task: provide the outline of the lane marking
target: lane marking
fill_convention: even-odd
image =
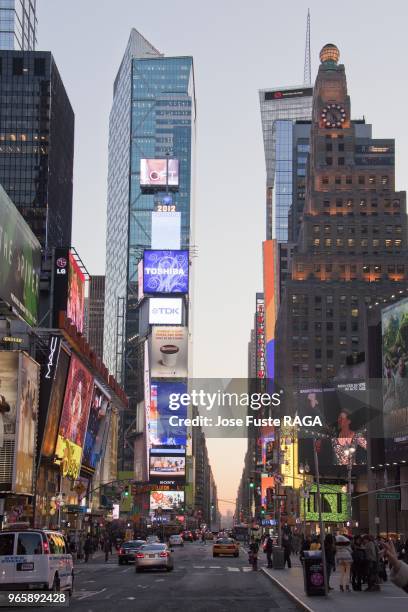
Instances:
[[[240,570],[240,568],[236,567],[227,567],[227,570],[231,572],[239,572]]]
[[[105,591],[106,591],[106,587],[99,591],[86,591],[78,597],[76,598],[79,600],[85,599],[99,594]]]
[[[221,569],[221,566],[209,566],[210,569]]]
[[[205,566],[193,566],[194,569],[204,569],[207,567]]]

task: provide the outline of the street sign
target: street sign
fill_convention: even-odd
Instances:
[[[376,494],[376,498],[379,500],[400,500],[400,493],[399,491],[397,492],[381,492]]]

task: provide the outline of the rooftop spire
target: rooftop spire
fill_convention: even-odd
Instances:
[[[311,78],[311,60],[310,37],[310,9],[308,9],[307,18],[306,38],[305,47],[304,71],[304,85],[312,85]]]

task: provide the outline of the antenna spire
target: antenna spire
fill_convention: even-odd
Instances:
[[[304,85],[312,85],[311,76],[311,60],[310,37],[310,9],[308,9],[307,18],[306,38],[305,47],[304,71]]]

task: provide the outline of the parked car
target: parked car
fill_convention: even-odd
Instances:
[[[73,591],[74,575],[72,555],[68,551],[67,545],[63,535],[57,531],[34,529],[27,526],[13,526],[0,532],[0,590],[21,591],[30,589],[43,590],[67,591],[70,596]]]
[[[164,569],[167,571],[173,570],[174,564],[171,552],[166,544],[156,543],[151,544],[145,544],[136,552],[135,559],[135,571],[140,572],[149,569]]]
[[[142,545],[146,544],[146,540],[132,540],[123,542],[119,550],[118,555],[118,561],[119,565],[126,564],[130,562],[134,562],[136,552]]]
[[[213,557],[217,557],[221,555],[227,555],[237,557],[239,556],[239,544],[231,538],[222,537],[224,538],[218,538],[213,545]]]
[[[183,534],[181,534],[184,541],[190,541],[192,542],[194,540],[192,531],[186,530],[181,533]]]
[[[184,544],[183,538],[179,535],[173,534],[175,535],[171,535],[169,539],[169,545],[170,547],[177,546],[183,546]]]

